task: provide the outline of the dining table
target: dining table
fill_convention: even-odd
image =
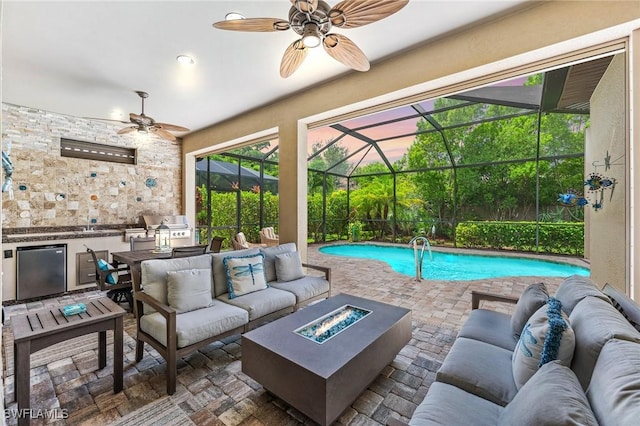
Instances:
[[[132,277],[133,279],[135,274],[136,282],[140,282],[141,264],[144,260],[161,259],[168,259],[172,257],[172,251],[158,251],[154,249],[148,249],[146,250],[125,251],[119,252],[113,252],[111,253],[114,265],[115,266],[119,264],[127,264],[131,271]]]

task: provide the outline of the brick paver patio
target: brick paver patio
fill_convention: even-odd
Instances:
[[[110,363],[105,370],[97,370],[97,349],[83,349],[82,342],[61,349],[61,354],[50,359],[43,354],[40,365],[31,369],[32,407],[67,409],[67,420],[35,419],[31,424],[82,424],[86,425],[129,424],[268,425],[314,424],[303,415],[268,393],[259,385],[241,372],[241,354],[240,335],[213,344],[179,361],[178,391],[170,397],[165,394],[164,360],[147,345],[144,359],[135,364],[135,321],[130,313],[125,318],[125,390],[114,395],[112,391],[113,377]],[[529,283],[544,281],[553,292],[562,278],[504,278],[469,281],[417,281],[413,278],[396,273],[384,262],[324,255],[318,251],[318,246],[309,246],[308,263],[332,266],[332,294],[347,293],[409,308],[413,318],[413,339],[358,399],[343,414],[337,423],[347,425],[384,425],[390,416],[407,420],[424,397],[470,308],[471,290],[478,290],[518,296]],[[70,303],[78,295],[4,307],[6,316],[3,337],[4,408],[15,409],[12,344],[10,326],[10,315],[41,307],[47,303]],[[506,306],[486,304],[491,308],[509,312]],[[7,418],[6,424],[16,424],[15,419]]]

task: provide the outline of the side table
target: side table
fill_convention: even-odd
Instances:
[[[15,391],[18,413],[28,413],[30,408],[30,355],[49,346],[83,335],[95,332],[99,334],[98,364],[100,369],[104,368],[107,362],[106,349],[106,330],[114,330],[114,372],[114,393],[120,392],[123,387],[123,318],[126,311],[105,296],[96,299],[80,300],[75,303],[84,303],[87,309],[85,313],[65,317],[62,312],[63,305],[58,305],[10,317],[14,336]],[[21,415],[18,420],[18,425],[27,425],[31,422],[29,416]]]

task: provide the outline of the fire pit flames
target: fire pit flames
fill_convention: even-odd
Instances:
[[[294,332],[308,339],[320,344],[325,342],[354,324],[368,315],[371,311],[349,305],[345,305],[317,319],[297,329]]]

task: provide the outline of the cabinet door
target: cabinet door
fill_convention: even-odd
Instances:
[[[94,283],[96,282],[95,267],[90,253],[84,252],[76,253],[77,282],[78,285],[82,285]],[[99,251],[94,251],[98,259],[102,259],[108,262],[108,250],[103,250]]]

